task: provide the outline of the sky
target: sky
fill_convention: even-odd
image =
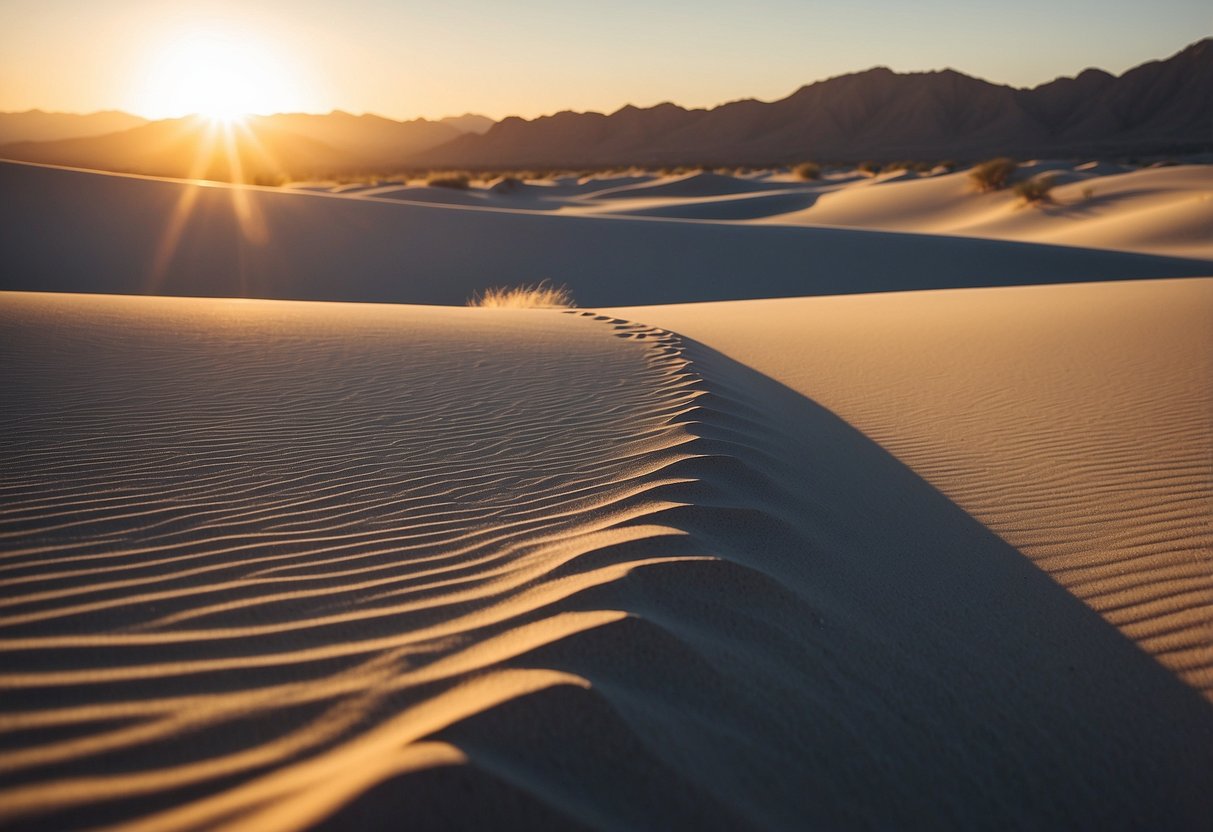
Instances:
[[[1213,31],[1213,4],[1206,0],[1019,0],[1015,3],[956,0],[818,2],[814,0],[515,0],[240,0],[0,0],[0,111],[42,110],[76,112],[118,109],[157,119],[198,111],[367,111],[395,118],[436,117],[474,112],[494,117],[543,115],[567,109],[611,112],[628,103],[647,107],[667,100],[689,107],[711,106],[740,98],[778,99],[815,80],[884,64],[900,72],[951,68],[995,82],[1027,87],[1092,66],[1119,73],[1148,59],[1164,58]]]

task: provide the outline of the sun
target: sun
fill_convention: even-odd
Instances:
[[[197,114],[218,121],[230,123],[242,120],[247,114],[280,112],[290,108],[296,97],[289,74],[268,47],[243,33],[220,30],[195,29],[167,38],[149,63],[147,82],[140,109],[153,117],[167,117]]]

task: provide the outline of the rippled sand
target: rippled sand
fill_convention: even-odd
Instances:
[[[1173,571],[1175,520],[1199,501],[1162,514],[1133,497],[1124,523],[1136,569],[1111,578],[1125,563],[1015,535],[1026,525],[1048,536],[1107,520],[1079,497],[1098,483],[1096,507],[1143,458],[1155,460],[1142,492],[1202,494],[1200,409],[1182,369],[1143,387],[1156,367],[1148,360],[1121,377],[1116,352],[1098,349],[1042,378],[1007,379],[1048,406],[1071,377],[1080,403],[1112,384],[1114,437],[1081,430],[1082,415],[1049,433],[979,385],[999,377],[998,348],[972,350],[971,318],[931,323],[941,357],[911,370],[894,360],[905,347],[895,327],[876,365],[848,365],[846,337],[831,351],[811,309],[759,315],[747,304],[608,314],[9,293],[0,297],[0,442],[4,463],[0,539],[0,823],[16,828],[458,828],[551,825],[609,828],[978,825],[1200,826],[1212,810],[1213,712],[1187,672],[1100,601],[1118,580],[1154,587],[1135,617],[1149,619],[1175,579],[1204,591],[1196,573]],[[1187,316],[1207,302],[1207,282],[1132,301],[1173,331],[1165,354],[1200,371]],[[1099,285],[1071,309],[1069,350],[1104,342]],[[1055,313],[1010,299],[1006,304],[1045,350]],[[973,400],[935,411],[905,391],[955,384]],[[1072,490],[1038,488],[1052,459],[1087,478]],[[1003,497],[980,475],[998,447],[1009,448]],[[807,375],[785,378],[761,350],[784,351]],[[1056,577],[1079,561],[1092,563],[1093,584]],[[869,403],[851,412],[825,394],[843,388]],[[746,355],[727,334],[749,332],[760,351]],[[981,444],[978,423],[1015,441]],[[1155,416],[1171,412],[1178,421],[1154,435]]]

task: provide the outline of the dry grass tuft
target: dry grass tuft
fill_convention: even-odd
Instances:
[[[469,186],[471,178],[467,173],[461,172],[454,172],[452,173],[441,173],[431,174],[427,179],[427,185],[434,187],[441,187],[462,190],[466,190]]]
[[[821,174],[821,167],[817,163],[811,162],[805,162],[795,167],[794,172],[799,179],[807,181],[816,180],[820,178]]]
[[[485,290],[483,294],[475,295],[468,301],[468,306],[503,308],[572,308],[576,306],[569,289],[565,285],[555,286],[546,280],[534,285],[523,285],[511,287],[496,287]]]
[[[1042,204],[1052,202],[1051,191],[1056,183],[1056,175],[1045,173],[1017,183],[1014,189],[1016,194],[1028,204]]]
[[[1018,164],[1012,159],[1003,157],[990,160],[976,165],[970,172],[969,176],[979,191],[986,192],[1001,190],[1007,186],[1010,178],[1018,168]]]

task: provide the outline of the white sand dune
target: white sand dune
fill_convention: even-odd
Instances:
[[[927,233],[954,234],[1104,248],[1156,252],[1213,259],[1213,166],[1178,166],[1121,172],[1112,166],[1071,168],[1057,163],[1025,166],[1024,175],[1053,172],[1058,178],[1051,205],[1025,206],[1011,193],[974,194],[966,172],[882,184],[878,187],[848,187],[823,194],[812,206],[795,213],[765,219],[769,222],[861,227]]]
[[[1213,359],[1213,279],[1077,286],[1028,287],[625,309],[611,311],[677,330],[810,398],[857,428],[1022,552],[1168,668],[1213,699]]]
[[[706,197],[787,188],[786,184],[752,180],[725,175],[700,172],[680,176],[664,177],[660,180],[627,184],[619,187],[593,192],[592,197],[599,200],[610,199],[631,199],[639,197],[670,197],[687,198]]]
[[[480,191],[471,191],[442,187],[433,187],[417,184],[411,185],[393,185],[365,188],[357,192],[358,196],[392,199],[413,202],[491,207],[488,194]]]
[[[609,213],[624,216],[641,216],[696,220],[739,221],[782,216],[806,209],[814,204],[820,195],[817,191],[800,188],[769,192],[745,193],[685,200],[653,200],[648,198],[627,200],[621,200],[613,205]]]
[[[790,176],[558,179],[507,188],[236,188],[0,162],[0,289],[0,306],[0,828],[48,830],[604,828],[1206,828],[1213,806],[1213,303],[1205,168],[1126,170],[1040,163],[1063,178],[1056,206],[1017,209],[1010,194],[974,195],[963,174],[793,181]],[[568,285],[582,304],[666,303],[575,312],[388,305],[461,302],[480,289],[546,278]],[[79,292],[376,301],[366,304],[72,294]]]
[[[1149,626],[1165,619],[1181,645],[1199,623],[1199,504],[1208,492],[1208,345],[1190,323],[1210,305],[1209,280],[638,308],[634,325],[613,314],[10,293],[0,296],[0,437],[5,465],[0,596],[0,824],[16,828],[430,828],[577,826],[600,828],[1012,827],[1199,828],[1213,810],[1213,709],[1188,681],[1204,682],[1199,650],[1168,651]],[[1017,377],[1001,362],[1016,343],[1032,358]],[[1141,602],[1119,620],[1117,593]],[[696,341],[644,324],[676,324]]]
[[[0,289],[248,297],[287,299],[461,304],[485,287],[550,280],[568,285],[581,304],[665,303],[858,292],[1200,275],[1209,273],[1208,261],[1024,243],[836,228],[769,226],[756,222],[713,222],[651,217],[581,216],[527,210],[501,195],[488,207],[414,203],[385,196],[337,195],[280,189],[187,184],[183,182],[0,162],[0,248],[5,262]],[[473,197],[431,187],[440,199]],[[873,191],[901,185],[864,186]]]
[[[1057,181],[1050,204],[1027,206],[1011,191],[977,194],[966,171],[925,177],[906,171],[886,173],[873,177],[838,174],[807,183],[786,175],[761,179],[702,173],[656,179],[624,177],[617,186],[593,189],[526,185],[512,192],[513,199],[502,203],[491,189],[449,195],[418,187],[360,191],[369,196],[532,210],[558,210],[581,215],[610,214],[624,216],[738,222],[761,220],[769,224],[863,228],[903,232],[955,235],[1213,259],[1213,166],[1195,165],[1140,169],[1106,163],[1077,164],[1043,161],[1022,165],[1017,179],[1049,174]]]

